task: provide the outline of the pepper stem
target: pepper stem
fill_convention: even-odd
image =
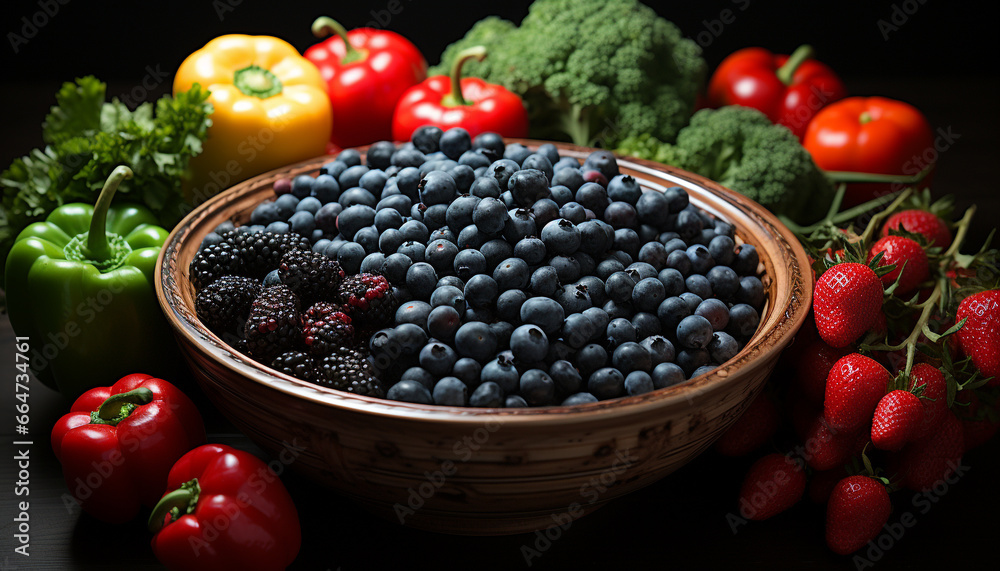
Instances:
[[[352,46],[348,39],[347,31],[338,21],[326,16],[320,16],[312,24],[311,28],[312,34],[318,38],[323,38],[332,35],[336,35],[340,37],[344,43],[345,47],[345,55],[341,60],[341,64],[345,65],[359,60],[364,58],[364,54]]]
[[[148,521],[148,529],[155,534],[165,526],[164,520],[167,515],[171,515],[171,522],[176,521],[179,517],[193,512],[199,499],[200,489],[197,478],[181,485],[181,487],[164,495],[154,507]]]
[[[794,73],[803,62],[814,56],[814,49],[809,45],[802,45],[793,52],[782,66],[776,72],[777,78],[786,85],[791,85]]]
[[[244,94],[248,96],[264,99],[280,94],[283,89],[283,85],[279,78],[271,71],[256,65],[251,65],[237,70],[234,75],[234,85]]]
[[[97,411],[91,412],[91,424],[108,424],[114,426],[129,416],[136,407],[152,402],[154,395],[152,391],[145,387],[140,387],[130,391],[113,395],[104,401]]]
[[[472,104],[463,97],[461,85],[462,72],[462,68],[467,60],[474,58],[478,61],[482,61],[487,55],[487,49],[483,46],[474,46],[459,52],[451,67],[450,77],[451,91],[444,99],[442,103],[446,106],[459,106]]]
[[[849,183],[853,182],[874,183],[903,184],[911,185],[919,183],[925,179],[932,169],[934,164],[931,164],[915,175],[895,175],[846,171],[822,171],[824,175],[833,182],[845,182]]]
[[[94,208],[86,244],[83,254],[91,260],[102,261],[109,259],[113,254],[109,245],[106,230],[107,213],[116,190],[123,180],[132,178],[133,172],[129,167],[121,165],[115,168],[104,184]]]

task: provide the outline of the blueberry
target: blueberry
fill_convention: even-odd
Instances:
[[[465,406],[468,399],[468,387],[460,379],[450,376],[441,379],[435,384],[432,393],[434,404],[448,406]]]
[[[513,256],[514,252],[512,246],[505,239],[492,239],[483,244],[479,250],[486,257],[487,268],[494,268],[504,260]]]
[[[580,186],[576,192],[575,199],[579,203],[591,211],[603,213],[610,203],[606,189],[599,184],[587,182]]]
[[[586,159],[582,168],[598,171],[609,181],[619,174],[619,170],[615,156],[611,151],[603,150],[599,150],[591,153]]]
[[[529,281],[529,290],[534,296],[550,297],[554,296],[559,287],[559,281],[556,269],[552,266],[544,265],[537,268],[532,274]]]
[[[505,321],[515,323],[520,323],[520,309],[527,298],[527,294],[520,290],[513,289],[505,291],[499,295],[496,305],[498,317]]]
[[[398,344],[398,348],[401,353],[407,355],[415,355],[428,341],[428,336],[423,326],[415,323],[399,323],[397,318],[397,325],[394,330],[393,337],[394,341]],[[405,302],[408,303],[424,303],[422,302]],[[428,305],[424,305],[429,309]],[[397,317],[399,313],[397,310]]]
[[[671,187],[664,190],[663,195],[668,200],[669,208],[671,214],[678,214],[689,206],[689,197],[686,191],[680,187]]]
[[[660,304],[666,297],[666,291],[664,285],[656,277],[650,277],[641,280],[637,283],[632,291],[631,297],[633,306],[640,311],[652,312],[656,311]]]
[[[519,164],[509,159],[504,158],[494,162],[488,167],[485,175],[496,179],[501,190],[501,192],[509,190],[509,181],[512,175],[520,170]]]
[[[482,132],[473,139],[473,149],[485,149],[490,151],[498,157],[502,156],[505,150],[505,145],[502,136],[494,132]]]
[[[627,342],[635,342],[637,338],[635,328],[629,319],[621,317],[611,319],[606,329],[606,334],[609,347],[616,347]]]
[[[453,285],[439,285],[433,292],[430,297],[430,303],[432,307],[446,306],[454,308],[461,315],[467,308],[467,303],[462,289]]]
[[[698,274],[692,274],[685,279],[685,286],[688,292],[692,293],[703,299],[705,299],[713,296],[713,292],[710,281],[705,276]]]
[[[362,228],[354,235],[353,240],[356,243],[362,246],[368,255],[379,251],[378,245],[379,233],[372,225],[368,227]]]
[[[696,294],[692,292],[684,292],[678,297],[684,301],[687,305],[691,314],[694,312],[703,300],[703,298]]]
[[[572,254],[579,248],[581,241],[580,233],[577,227],[570,221],[566,219],[558,219],[547,223],[543,228],[541,234],[541,238],[548,252],[552,254]]]
[[[492,306],[497,299],[499,294],[499,288],[496,282],[490,276],[483,274],[477,274],[470,277],[467,281],[464,290],[465,297],[469,305],[474,308],[486,308]]]
[[[475,387],[479,385],[482,365],[472,358],[464,357],[457,360],[453,368],[452,375],[462,381],[468,387]]]
[[[712,292],[721,299],[728,300],[734,299],[740,288],[740,281],[736,272],[729,267],[725,266],[715,266],[709,270],[706,276],[710,284]]]
[[[560,289],[555,298],[558,303],[562,306],[566,315],[574,313],[580,313],[592,307],[593,304],[585,286],[581,286],[574,284],[569,284]]]
[[[492,360],[483,366],[480,378],[483,383],[493,383],[499,386],[506,395],[517,390],[520,376],[512,361],[500,357]]]
[[[521,239],[514,245],[514,256],[523,260],[530,265],[539,265],[544,259],[547,252],[544,242],[539,238],[531,236]]]
[[[537,236],[537,227],[533,216],[529,209],[518,208],[513,210],[509,211],[503,232],[504,238],[510,243],[515,244],[520,240],[526,237],[533,236]]]
[[[544,228],[545,225],[559,218],[559,212],[560,208],[556,202],[550,198],[541,198],[531,205],[529,209],[534,217],[535,223],[537,228]]]
[[[359,187],[350,188],[343,192],[338,199],[338,203],[345,208],[355,205],[364,205],[374,208],[378,201],[373,193]]]
[[[471,223],[473,223],[483,232],[490,235],[495,235],[500,233],[504,228],[509,217],[507,210],[503,203],[496,198],[475,199],[475,197],[469,197],[478,201],[474,204],[474,209],[471,215]]]
[[[739,350],[739,344],[731,335],[723,331],[716,331],[708,347],[709,354],[713,362],[717,364],[722,364],[735,356]]]
[[[670,362],[666,362],[657,365],[653,370],[651,374],[651,378],[655,389],[660,389],[675,385],[684,382],[686,379],[684,372],[677,364]]]
[[[289,224],[292,231],[304,236],[310,236],[316,228],[316,225],[314,215],[310,212],[306,210],[302,210],[294,213],[289,220]]]
[[[349,166],[344,162],[339,160],[336,160],[325,163],[320,169],[321,175],[327,175],[336,178]]]
[[[625,379],[621,371],[610,367],[605,367],[595,371],[589,376],[587,384],[588,391],[600,400],[605,400],[619,397],[625,395]]]
[[[498,348],[505,348],[509,347],[509,343],[510,337],[514,329],[514,325],[505,321],[494,321],[489,324],[497,339],[497,344]]]
[[[632,371],[637,370],[647,371],[651,370],[653,365],[651,356],[647,350],[641,345],[635,342],[630,341],[622,343],[615,348],[612,357],[612,364],[623,374],[627,374]]]
[[[759,257],[755,247],[749,244],[742,244],[739,248],[735,259],[731,265],[732,269],[742,276],[751,275],[756,275],[759,262]]]
[[[265,227],[264,231],[269,233],[278,234],[288,234],[291,230],[290,226],[287,222],[277,221],[269,224]]]
[[[659,335],[653,335],[643,339],[640,344],[649,354],[654,368],[662,363],[672,362],[676,355],[674,346],[667,338]]]
[[[359,269],[361,273],[380,273],[385,260],[385,255],[380,252],[374,252],[369,254],[363,259]]]
[[[550,183],[554,186],[562,186],[567,188],[574,193],[584,184],[582,173],[578,168],[564,168],[559,170],[555,170]]]
[[[199,251],[211,245],[215,245],[221,243],[223,240],[222,236],[216,232],[211,232],[205,236],[199,246]]]
[[[380,272],[394,285],[405,285],[406,277],[409,269],[413,263],[413,260],[405,254],[397,253],[387,255]]]
[[[573,349],[578,349],[590,342],[595,335],[597,328],[595,322],[580,313],[575,313],[567,316],[566,320],[563,322],[560,334],[562,339]]]
[[[688,276],[691,272],[691,262],[687,255],[685,250],[675,250],[668,254],[665,267],[677,270],[682,276]]]
[[[510,143],[505,146],[503,157],[513,161],[520,165],[529,156],[533,153],[523,145],[519,143]]]
[[[358,186],[370,192],[375,196],[381,196],[383,189],[386,185],[388,178],[384,171],[376,168],[367,172],[359,179]]]
[[[433,266],[439,272],[452,269],[455,258],[459,250],[457,245],[449,241],[443,239],[439,239],[431,242],[425,250],[425,261]]]
[[[427,245],[437,240],[445,240],[454,244],[457,244],[457,235],[448,228],[446,227],[442,227],[431,231],[427,241]]]
[[[694,313],[706,318],[711,325],[714,331],[721,331],[725,329],[730,319],[730,311],[724,302],[716,298],[710,298],[703,301],[696,309]]]
[[[636,210],[638,218],[641,223],[648,224],[662,230],[667,228],[667,223],[669,212],[669,202],[663,193],[652,191],[641,193],[636,203]]]
[[[360,229],[373,225],[375,217],[375,210],[369,206],[363,205],[355,205],[346,208],[337,216],[336,223],[337,228],[342,235],[348,239],[352,238]]]
[[[704,365],[699,367],[692,373],[691,378],[699,377],[700,376],[712,372],[716,367],[712,365]]]
[[[412,209],[412,200],[408,197],[402,194],[394,194],[392,195],[383,195],[383,198],[377,203],[375,208],[377,213],[386,210],[391,210],[396,212],[404,220],[411,215]]]
[[[626,393],[630,396],[634,396],[650,392],[655,389],[652,379],[648,372],[635,370],[629,373],[625,379],[625,387]]]
[[[690,349],[703,349],[707,347],[712,338],[713,329],[711,324],[706,318],[699,315],[691,315],[682,319],[678,325],[676,331],[676,338],[681,346]]]
[[[630,302],[618,304],[612,300],[608,300],[601,308],[608,314],[611,319],[623,318],[629,320],[634,313],[634,312]]]
[[[408,268],[406,276],[406,286],[417,299],[429,299],[435,288],[438,280],[438,277],[433,266],[424,262],[417,262]]]
[[[375,226],[377,231],[380,232],[379,241],[379,246],[380,250],[386,253],[394,253],[406,239],[402,232],[398,230],[398,226],[392,226],[391,224],[395,223],[392,216],[382,216],[382,212],[390,212],[399,218],[397,222],[401,223],[401,218],[395,210],[385,210],[376,213]],[[379,226],[381,221],[382,227]]]
[[[497,340],[494,332],[485,322],[471,321],[460,326],[455,334],[455,348],[460,356],[472,358],[480,362],[486,362],[494,356],[497,346]]]
[[[531,369],[524,372],[519,379],[519,391],[521,395],[530,406],[542,406],[554,404],[555,390],[555,384],[553,380],[545,371],[538,369]]]
[[[399,227],[400,232],[402,233],[406,241],[413,241],[427,244],[430,233],[426,226],[421,222],[413,220],[408,220]]]
[[[593,275],[584,275],[575,284],[584,286],[590,299],[592,307],[598,307],[602,305],[608,300],[605,290],[605,283],[599,278]],[[579,252],[577,256],[579,257]]]
[[[331,241],[331,242],[323,252],[323,254],[332,259],[338,259],[339,253],[340,248],[349,242],[341,238],[337,238]]]
[[[621,251],[628,255],[630,260],[635,260],[638,256],[638,252],[641,245],[637,232],[630,228],[618,228],[614,233],[613,248]],[[629,264],[633,263],[629,260]]]
[[[662,327],[658,318],[655,314],[648,312],[637,312],[632,316],[631,321],[636,330],[637,339],[644,339],[653,335],[658,335],[662,332]]]
[[[676,362],[681,368],[687,377],[691,378],[694,371],[701,367],[710,364],[710,357],[708,351],[704,349],[683,349],[677,355]]]
[[[583,377],[589,377],[591,373],[603,367],[607,364],[608,355],[604,347],[596,343],[592,343],[585,346],[576,353],[575,360],[575,364]]]
[[[457,356],[454,350],[449,346],[443,343],[437,342],[431,342],[424,346],[419,353],[419,365],[437,377],[442,377],[449,374],[457,360]]]
[[[315,179],[309,175],[302,174],[295,177],[292,182],[291,193],[294,197],[301,199],[310,196],[311,191],[312,191]]]
[[[636,285],[636,280],[634,276],[623,271],[612,273],[605,281],[605,293],[610,300],[620,303],[631,302],[633,291]]]
[[[527,300],[520,306],[520,319],[522,323],[536,325],[542,329],[545,333],[553,335],[557,333],[561,328],[565,317],[565,313],[561,305],[556,301],[546,297],[535,297]]]
[[[739,337],[749,337],[755,333],[759,324],[759,315],[754,308],[746,304],[736,304],[730,310],[730,318],[727,330],[730,334]]]
[[[504,406],[504,393],[500,386],[493,382],[483,382],[472,394],[469,399],[469,406],[484,408],[498,408]]]
[[[510,342],[511,349],[516,359],[521,362],[530,363],[541,361],[548,354],[549,344],[548,339],[543,330],[534,325],[521,325],[513,331]]]
[[[441,287],[448,286],[454,287],[460,290],[460,291],[464,291],[465,283],[462,279],[457,276],[451,275],[445,275],[440,278],[437,284],[437,287]]]
[[[764,287],[760,279],[754,276],[745,276],[740,279],[739,289],[735,297],[737,302],[746,304],[758,310],[763,305],[765,298],[765,294]]]
[[[358,187],[362,176],[370,170],[367,166],[358,164],[360,165],[349,166],[338,178],[338,183],[341,189],[348,189]]]
[[[504,408],[524,408],[528,407],[527,401],[522,397],[518,395],[509,395],[505,397]]]
[[[394,143],[387,141],[380,141],[372,144],[368,149],[366,155],[366,161],[367,165],[376,169],[384,169],[389,167],[391,163],[391,157],[396,149]]]
[[[592,394],[588,392],[578,392],[567,397],[562,401],[561,406],[570,406],[593,403],[598,402],[598,399]]]
[[[263,282],[263,286],[265,288],[280,284],[281,282],[279,275],[278,270],[273,270],[265,276]]]
[[[468,166],[473,169],[488,167],[492,161],[486,154],[477,149],[471,149],[460,156],[458,160],[459,164]]]
[[[410,367],[401,375],[400,382],[407,381],[416,382],[428,389],[431,389],[435,383],[435,377],[421,367]]]
[[[569,203],[574,201],[574,192],[566,186],[557,184],[550,187],[550,198],[561,208]],[[585,216],[585,212],[581,211]]]
[[[519,205],[525,207],[530,207],[537,201],[549,195],[549,182],[542,171],[534,169],[517,170],[509,179],[507,187],[515,201]]]
[[[606,258],[597,265],[595,269],[595,275],[600,279],[607,281],[613,273],[624,271],[625,267],[620,261],[614,258]]]
[[[446,227],[447,211],[447,204],[436,204],[432,206],[429,206],[425,212],[424,211],[423,221],[428,228],[434,230]]]
[[[449,204],[446,211],[446,220],[447,226],[457,233],[467,226],[473,224],[473,213],[481,199],[472,196],[464,195],[458,197]]]
[[[635,206],[642,193],[642,190],[638,182],[632,177],[628,175],[616,175],[609,180],[607,190],[610,199],[614,201],[619,201],[626,202]]]
[[[415,147],[424,154],[435,152],[439,150],[439,142],[443,132],[441,128],[433,125],[425,125],[418,128],[412,133],[411,140]]]
[[[606,311],[599,307],[594,307],[586,310],[581,314],[587,318],[593,323],[595,330],[594,334],[591,339],[593,341],[604,338],[606,333],[607,327],[611,320],[611,318]]]
[[[680,234],[681,238],[687,241],[691,241],[696,237],[700,235],[703,229],[703,222],[698,214],[686,209],[678,213],[675,225],[676,231]]]
[[[250,223],[254,225],[266,225],[283,219],[275,202],[264,202],[255,207],[251,214]]]
[[[281,220],[287,221],[290,216],[295,212],[300,199],[292,194],[287,194],[279,196],[274,202],[274,205],[277,209]]]
[[[344,163],[348,167],[359,165],[361,164],[361,155],[359,151],[355,149],[345,149],[339,153],[335,159],[340,162]]]
[[[419,382],[411,380],[401,380],[389,388],[386,395],[387,399],[405,402],[424,404],[432,404],[433,400],[431,393],[424,385]]]
[[[401,147],[391,156],[391,165],[399,167],[403,169],[407,167],[418,167],[424,163],[425,157],[423,153],[415,148],[409,148]]]
[[[708,249],[710,254],[717,265],[725,266],[729,266],[735,258],[735,244],[732,238],[728,236],[723,235],[716,236],[708,243]]]
[[[499,286],[501,292],[513,289],[522,289],[528,284],[529,278],[529,269],[527,263],[518,258],[508,258],[496,266],[492,276]]]
[[[321,201],[311,195],[299,201],[295,208],[296,211],[305,211],[313,215],[314,215],[319,211],[322,206]]]
[[[439,139],[439,148],[448,157],[456,160],[464,153],[472,148],[472,141],[468,131],[462,128],[455,127],[443,132]]]
[[[628,228],[633,229],[638,226],[638,218],[634,206],[625,202],[616,201],[611,203],[603,210],[603,220],[616,229]]]
[[[537,152],[526,157],[521,163],[521,169],[533,169],[541,171],[545,176],[547,181],[551,181],[553,177],[553,166],[551,161],[544,155]]]
[[[463,322],[472,322],[476,321],[486,323],[491,322],[494,316],[490,308],[484,307],[469,307],[464,313],[462,317]]]
[[[475,179],[470,187],[469,191],[470,195],[479,197],[484,199],[489,198],[499,199],[502,192],[500,184],[495,177],[487,176],[482,176]]]

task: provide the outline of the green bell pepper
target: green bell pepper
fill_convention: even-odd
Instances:
[[[121,165],[112,172],[101,191],[96,206],[80,203],[66,204],[54,210],[45,221],[31,224],[19,234],[6,260],[5,285],[9,317],[16,335],[30,338],[30,368],[41,382],[72,399],[92,387],[103,386],[128,374],[143,372],[158,376],[177,372],[177,349],[157,301],[154,288],[155,261],[168,235],[148,209],[135,205],[109,206],[119,183],[133,175],[129,168]]]

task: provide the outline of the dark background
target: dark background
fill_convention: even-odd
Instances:
[[[711,69],[736,48],[757,45],[785,53],[806,42],[843,77],[851,94],[886,96],[911,102],[926,114],[932,126],[958,135],[953,145],[941,155],[935,178],[935,194],[956,194],[960,208],[978,202],[980,209],[969,243],[978,246],[1000,218],[1000,205],[993,170],[1000,149],[996,134],[1000,121],[996,106],[1000,84],[995,25],[980,3],[928,0],[803,3],[719,0],[715,1],[652,3],[658,12],[701,43]],[[527,13],[528,1],[478,2],[438,2],[399,0],[400,13],[389,16],[387,0],[343,2],[276,2],[272,0],[205,0],[198,2],[86,2],[82,0],[7,1],[0,16],[2,124],[0,168],[41,143],[40,124],[61,82],[90,73],[109,83],[109,95],[139,94],[133,101],[152,100],[169,90],[173,73],[183,58],[216,36],[231,32],[281,36],[303,51],[315,42],[307,28],[316,15],[331,15],[350,28],[376,23],[410,38],[434,64],[444,47],[489,13],[518,21]],[[805,503],[771,521],[746,525],[734,536],[726,523],[748,462],[724,460],[710,453],[656,485],[619,500],[576,523],[531,568],[548,569],[772,567],[856,568],[851,559],[834,556],[823,544],[823,508]],[[289,473],[284,478],[302,514],[305,544],[296,569],[438,568],[523,569],[520,547],[535,537],[465,538],[419,532],[377,520]],[[68,404],[36,383],[32,398],[34,446],[32,564],[10,552],[12,492],[0,490],[4,510],[0,517],[0,568],[157,568],[146,545],[149,537],[139,524],[114,528],[65,510],[58,497],[64,490],[58,466],[45,442],[47,430]],[[894,523],[907,510],[915,513],[917,522],[873,565],[877,568],[940,567],[958,562],[967,568],[992,568],[1000,498],[995,483],[1000,470],[997,440],[965,457],[970,472],[942,494],[925,515],[914,509],[909,492],[895,494]],[[213,441],[254,449],[250,443],[203,404]],[[12,334],[4,317],[0,326],[0,364],[4,380],[12,368]],[[11,461],[0,461],[4,490],[14,480]],[[141,85],[152,71],[167,75],[147,92]],[[13,408],[12,390],[3,389],[0,412]],[[11,33],[27,38],[15,54]],[[44,21],[33,33],[21,19]],[[899,29],[880,29],[880,19]]]

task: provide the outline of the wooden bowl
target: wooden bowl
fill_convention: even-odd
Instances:
[[[710,373],[680,385],[637,396],[569,407],[514,409],[476,409],[400,403],[326,389],[271,370],[232,349],[197,320],[188,267],[203,237],[224,220],[246,223],[254,206],[273,195],[272,185],[277,179],[315,173],[331,157],[321,157],[272,171],[242,183],[199,206],[172,231],[157,263],[156,286],[158,297],[200,386],[224,415],[280,463],[311,478],[380,515],[414,527],[453,534],[494,535],[526,532],[572,521],[619,496],[655,482],[692,460],[737,420],[765,383],[779,356],[804,321],[811,302],[812,280],[807,256],[790,231],[760,205],[705,178],[668,166],[636,159],[619,160],[619,168],[653,192],[678,184],[688,189],[693,204],[736,225],[737,239],[755,245],[759,253],[768,298],[757,333],[738,355]],[[583,159],[592,149],[558,144],[560,153]]]

